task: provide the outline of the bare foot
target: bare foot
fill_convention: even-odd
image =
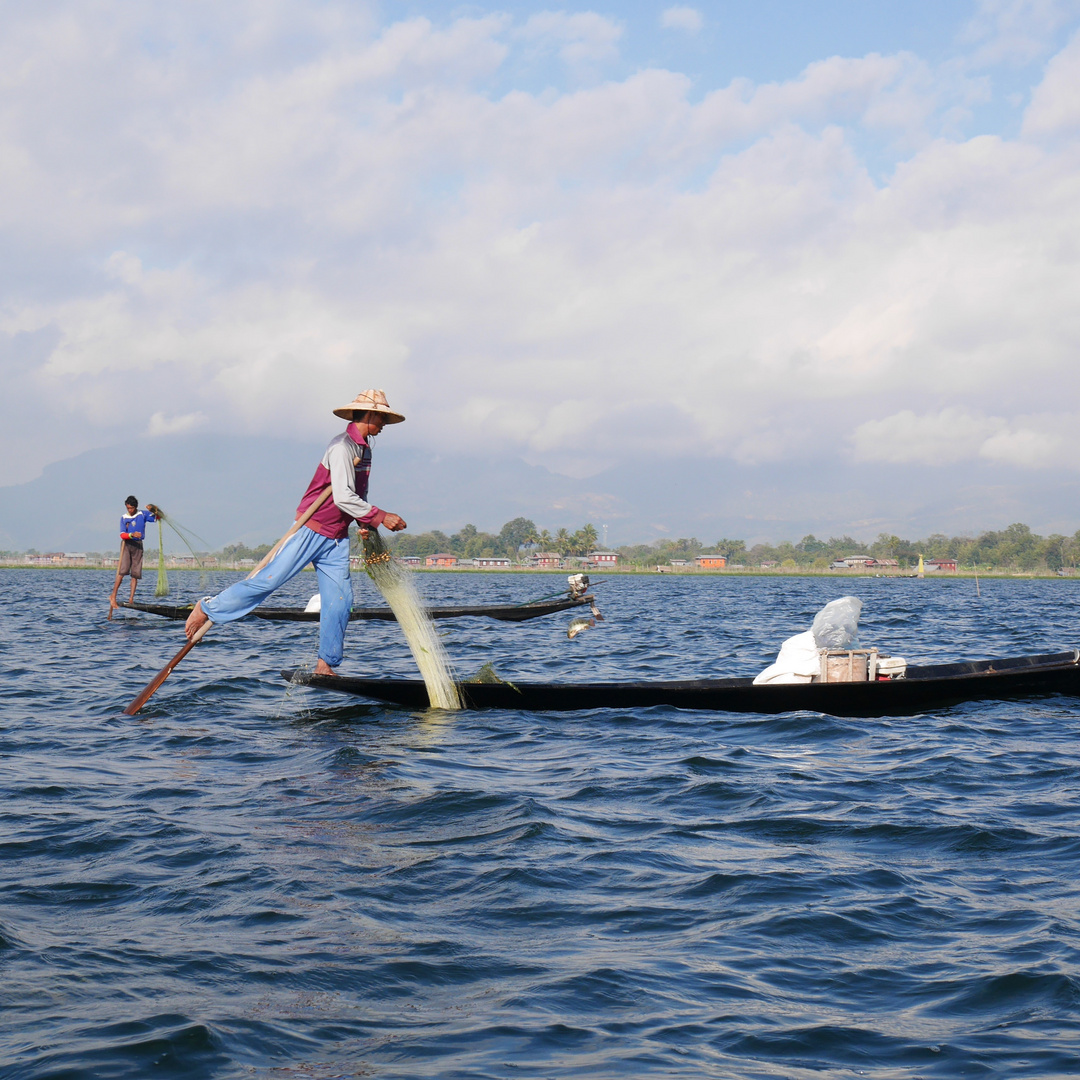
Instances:
[[[197,602],[185,623],[185,635],[189,641],[194,635],[205,623],[209,621],[209,617],[204,613],[201,607],[201,603]]]
[[[113,617],[113,613],[119,606],[116,601],[115,596],[109,596],[109,607],[108,620],[111,621]]]
[[[320,658],[317,662],[314,671],[314,675],[332,676],[336,675],[335,671],[323,660]]]

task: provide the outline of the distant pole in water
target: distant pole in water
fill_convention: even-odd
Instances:
[[[924,565],[923,556],[920,552],[917,570],[917,577],[921,579],[924,578]]]
[[[975,580],[977,592],[977,596],[981,598],[981,591],[979,583],[978,575],[977,564],[973,563],[973,567],[975,575]]]

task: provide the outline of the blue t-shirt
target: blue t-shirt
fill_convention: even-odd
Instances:
[[[140,509],[134,515],[122,514],[120,521],[120,533],[138,532],[145,538],[147,524],[157,521],[154,514],[146,510]],[[126,541],[134,543],[141,543],[141,541]]]

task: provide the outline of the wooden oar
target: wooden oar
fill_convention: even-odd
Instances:
[[[213,624],[207,620],[178,653],[167,664],[132,702],[123,712],[127,715],[135,715],[165,681],[179,663],[200,640]]]
[[[123,712],[127,715],[135,715],[156,692],[180,662],[202,638],[213,623],[207,620],[195,633],[192,637],[131,703]],[[259,572],[276,556],[283,544],[307,522],[332,493],[332,486],[328,486],[314,502],[273,547],[247,577],[249,579]]]

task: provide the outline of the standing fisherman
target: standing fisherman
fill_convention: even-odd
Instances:
[[[148,504],[147,509],[139,511],[137,498],[133,494],[125,500],[125,513],[121,516],[120,525],[121,553],[113,589],[109,599],[110,608],[109,619],[117,606],[117,594],[124,575],[130,575],[130,593],[129,602],[133,602],[138,582],[142,576],[144,550],[143,545],[147,524],[155,522],[161,513],[154,504]]]
[[[227,623],[248,615],[272,592],[312,563],[317,571],[321,604],[319,650],[315,674],[333,675],[343,656],[343,642],[352,604],[352,591],[349,573],[349,526],[354,520],[362,527],[383,525],[392,532],[406,529],[406,522],[397,515],[382,510],[366,501],[371,463],[370,439],[379,434],[385,425],[403,422],[404,416],[390,410],[383,390],[363,390],[351,404],[332,410],[336,416],[351,421],[344,432],[331,441],[297,509],[297,519],[331,486],[333,496],[325,500],[303,527],[287,539],[268,564],[248,579],[235,583],[214,597],[206,597],[196,604],[184,628],[189,641],[206,622]]]

